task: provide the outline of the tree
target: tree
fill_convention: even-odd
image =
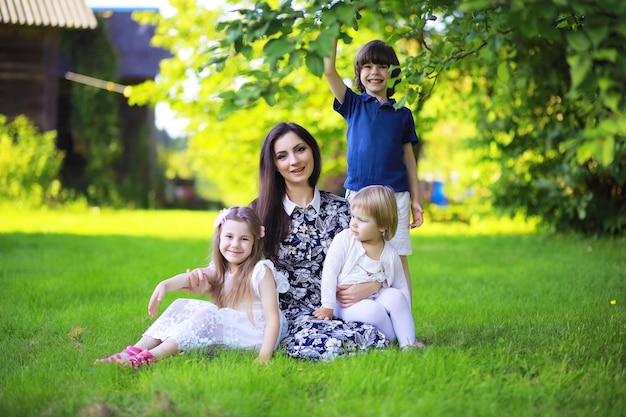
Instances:
[[[159,77],[155,80],[133,88],[129,99],[131,103],[148,103],[167,102],[179,117],[188,120],[187,132],[189,136],[188,149],[191,170],[196,178],[213,183],[220,189],[222,201],[227,205],[247,204],[257,195],[259,150],[265,135],[279,121],[293,121],[306,127],[320,143],[323,159],[322,186],[345,172],[345,130],[342,118],[331,109],[332,95],[323,80],[307,71],[307,67],[294,68],[272,87],[268,83],[259,89],[246,82],[265,70],[261,63],[250,61],[243,55],[232,56],[221,64],[206,64],[221,34],[214,23],[228,15],[221,9],[210,10],[197,6],[193,0],[180,0],[170,2],[179,9],[175,16],[165,17],[152,13],[138,13],[133,17],[141,22],[156,24],[155,44],[173,51],[175,56],[162,62]],[[269,88],[276,93],[275,100],[267,102],[261,99],[261,92]],[[349,66],[354,50],[346,54],[345,65]],[[373,36],[370,31],[364,30],[362,36]],[[262,47],[258,46],[255,54],[262,55]],[[288,89],[290,94],[284,93],[283,86]]]
[[[339,37],[344,45],[351,45],[355,37],[367,29],[394,45],[401,58],[401,74],[396,90],[402,92],[397,105],[410,105],[419,121],[420,112],[439,82],[454,70],[472,76],[474,90],[459,99],[471,101],[478,109],[474,112],[478,135],[471,141],[487,160],[498,161],[501,173],[493,185],[494,201],[498,206],[539,217],[557,230],[573,230],[589,233],[623,234],[626,230],[625,162],[626,150],[626,63],[622,57],[626,51],[626,27],[620,23],[626,15],[626,7],[621,0],[590,1],[496,0],[433,0],[418,2],[404,0],[318,1],[238,3],[237,10],[220,16],[215,33],[206,36],[210,41],[196,44],[196,48],[202,48],[203,56],[195,65],[210,75],[205,79],[218,80],[216,100],[221,118],[259,105],[270,106],[298,102],[307,85],[303,80],[318,80],[322,72],[322,59],[329,53],[332,37]],[[171,1],[181,14],[191,2]]]
[[[70,129],[74,147],[81,149],[86,161],[85,173],[80,175],[63,175],[64,186],[72,188],[80,193],[84,193],[91,204],[103,204],[120,205],[122,201],[115,165],[123,151],[120,136],[118,107],[116,97],[109,92],[80,84],[74,84],[71,88],[71,112]],[[62,35],[62,48],[78,72],[107,80],[115,79],[117,68],[117,55],[106,31],[106,24],[99,18],[98,27],[92,31],[65,31]],[[98,50],[97,54],[91,53]]]

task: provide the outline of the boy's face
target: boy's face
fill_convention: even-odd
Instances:
[[[387,98],[387,85],[390,78],[389,65],[368,63],[369,64],[364,64],[359,75],[360,80],[366,91],[370,95],[379,98]]]

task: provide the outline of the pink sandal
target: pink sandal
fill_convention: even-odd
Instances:
[[[149,365],[156,362],[157,360],[152,354],[149,350],[144,350],[136,355],[128,358],[127,361],[130,365],[133,370],[135,370],[141,367]]]
[[[116,353],[110,356],[106,357],[96,360],[96,363],[109,363],[113,362],[118,363],[121,361],[127,360],[129,357],[133,357],[137,355],[143,351],[139,348],[134,346],[127,346],[122,352]]]

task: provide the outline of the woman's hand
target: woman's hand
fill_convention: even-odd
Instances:
[[[156,287],[150,299],[148,307],[148,312],[150,317],[154,318],[158,311],[158,305],[163,299],[166,293],[167,293],[164,282],[160,282]]]
[[[337,299],[341,304],[341,308],[346,308],[378,292],[382,286],[382,283],[377,281],[347,285],[343,284],[338,285]]]
[[[186,272],[189,284],[188,291],[192,293],[209,295],[211,291],[211,285],[209,284],[207,276],[203,268],[196,268],[192,270],[188,269],[187,268]]]

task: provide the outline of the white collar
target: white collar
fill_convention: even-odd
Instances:
[[[321,199],[319,189],[315,186],[314,193],[314,197],[312,201],[306,207],[312,207],[318,214],[320,211]],[[283,205],[286,213],[290,216],[298,205],[290,200],[286,193],[283,200]]]

